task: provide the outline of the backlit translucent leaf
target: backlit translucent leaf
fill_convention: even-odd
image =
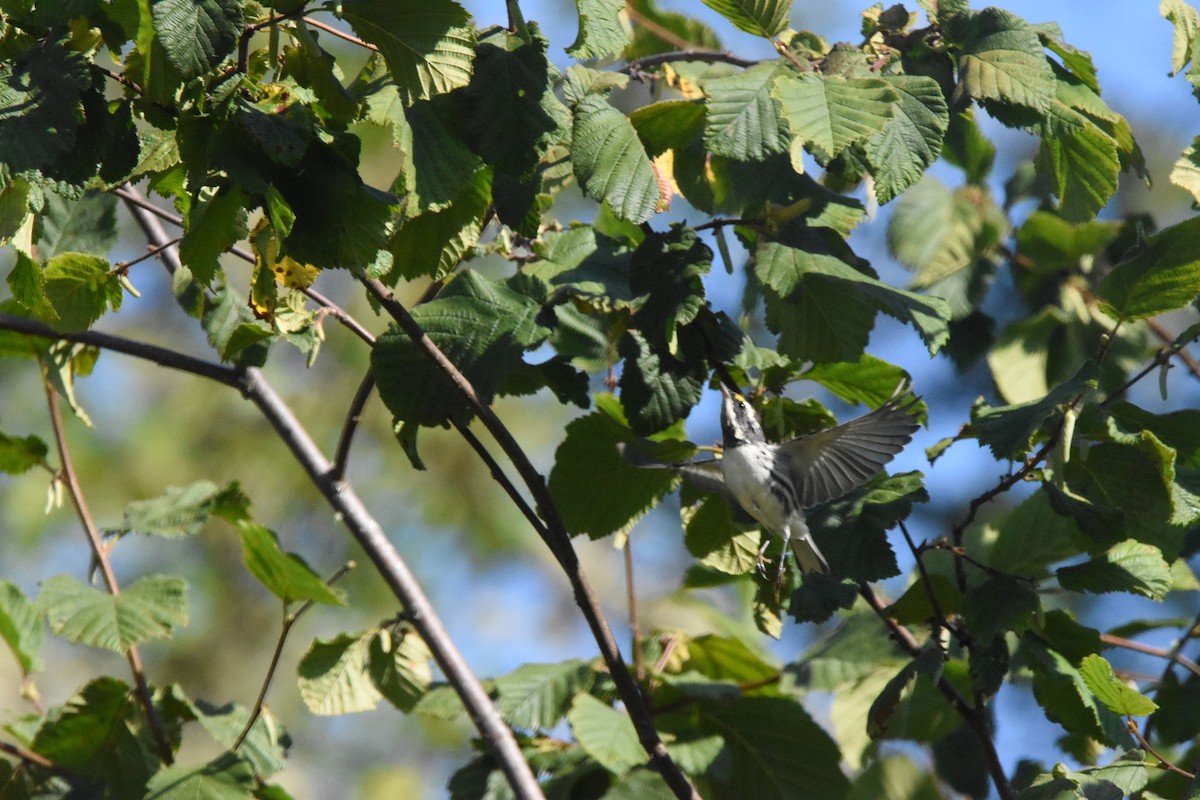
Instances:
[[[791,0],[704,0],[705,4],[717,11],[742,31],[756,35],[771,38],[782,32],[787,26]]]
[[[1033,694],[1049,720],[1059,724],[1069,732],[1086,735],[1112,745],[1123,745],[1131,741],[1120,718],[1098,703],[1071,661],[1033,633],[1028,632],[1022,637],[1020,650],[1022,658],[1032,671]]]
[[[1180,159],[1176,161],[1169,177],[1171,182],[1190,193],[1195,204],[1200,204],[1200,137],[1197,137],[1189,147],[1184,150]]]
[[[132,502],[127,505],[124,516],[124,528],[130,532],[148,535],[156,535],[168,538],[177,538],[196,534],[207,520],[213,505],[221,491],[214,483],[201,481],[185,487],[168,487],[160,497]]]
[[[845,78],[838,76],[823,76],[815,73],[789,74],[776,78],[773,91],[794,138],[794,144],[810,148],[820,164],[827,163],[850,145],[876,135],[894,118],[900,95],[887,81],[876,78]],[[793,148],[793,165],[798,164],[797,154]]]
[[[274,534],[263,526],[247,522],[239,526],[243,547],[243,560],[248,570],[269,590],[284,602],[309,601],[330,605],[345,605],[345,599],[339,591],[332,589],[296,554],[282,551]]]
[[[390,0],[351,0],[342,4],[342,15],[362,38],[380,48],[406,105],[468,85],[472,74],[475,36],[468,13],[454,0],[423,0],[419,3],[397,2]]]
[[[1071,222],[1084,222],[1094,217],[1108,202],[1117,189],[1121,161],[1117,143],[1111,136],[1086,117],[1057,102],[1050,109],[1042,134],[1042,145],[1038,155],[1038,166],[1054,176],[1057,194],[1062,202],[1061,214]]]
[[[299,663],[299,690],[304,703],[311,712],[318,715],[338,715],[373,710],[382,696],[370,679],[367,660],[372,635],[360,636],[342,634],[328,641],[315,640]]]
[[[571,156],[575,174],[589,196],[608,203],[619,217],[634,222],[645,222],[653,215],[660,201],[660,191],[651,162],[629,119],[599,95],[587,95],[576,106]]]
[[[87,586],[66,575],[60,575],[44,580],[37,602],[39,607],[47,616],[52,630],[70,641],[78,642],[124,654],[131,646],[147,640],[170,637],[175,628],[186,626],[188,619],[184,580],[175,577],[156,575],[146,576],[125,587],[116,595]]]
[[[42,661],[38,654],[43,636],[43,623],[34,603],[28,599],[16,585],[6,580],[0,580],[0,637],[6,644],[20,666],[21,672],[25,675],[42,670]]]
[[[151,5],[157,37],[168,59],[180,72],[185,79],[201,75],[215,68],[232,50],[243,27],[242,4],[236,0],[159,0]]]
[[[427,645],[415,631],[407,629],[398,632],[385,628],[371,639],[368,656],[368,667],[372,682],[386,700],[402,711],[409,712],[426,693],[432,680],[431,655]]]
[[[1159,9],[1160,15],[1174,26],[1174,34],[1172,60],[1172,75],[1178,74],[1194,57],[1194,45],[1200,25],[1200,15],[1194,6],[1184,0],[1160,0]]]
[[[634,767],[645,762],[648,758],[628,714],[616,709],[588,694],[578,694],[567,716],[574,738],[586,752],[606,769],[617,775],[623,775]]]
[[[43,271],[46,295],[58,315],[58,329],[69,331],[85,329],[102,316],[110,306],[115,310],[120,308],[123,292],[116,275],[111,273],[109,261],[96,256],[74,253],[66,253],[55,256],[47,263]]]
[[[1096,593],[1123,592],[1138,594],[1156,600],[1162,600],[1171,588],[1170,568],[1157,547],[1133,540],[1127,540],[1114,546],[1104,555],[1084,563],[1059,569],[1057,575],[1060,585],[1071,591]]]
[[[1101,656],[1092,654],[1084,657],[1079,669],[1083,681],[1096,697],[1100,701],[1113,712],[1122,716],[1145,716],[1157,709],[1158,705],[1116,676],[1110,663]]]
[[[1098,292],[1102,300],[1101,308],[1113,318],[1125,320],[1142,319],[1180,308],[1193,301],[1200,292],[1200,218],[1192,218],[1163,230],[1147,239],[1142,248],[1107,274],[1099,285]]]

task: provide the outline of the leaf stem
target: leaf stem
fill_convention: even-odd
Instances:
[[[1128,719],[1126,725],[1127,730],[1135,737],[1144,749],[1158,760],[1160,768],[1180,775],[1190,780],[1195,780],[1197,776],[1179,767],[1162,756],[1139,731],[1136,721],[1132,719]]]

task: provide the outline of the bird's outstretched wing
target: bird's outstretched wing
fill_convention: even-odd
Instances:
[[[920,399],[910,394],[898,394],[872,412],[835,427],[803,436],[779,446],[776,463],[791,472],[800,506],[807,508],[838,498],[860,485],[875,474],[910,441],[919,425],[914,415]]]

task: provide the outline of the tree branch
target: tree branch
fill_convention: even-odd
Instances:
[[[1180,651],[1186,640],[1186,636],[1170,648],[1162,648],[1149,645],[1126,638],[1106,633],[1100,633],[1100,640],[1108,645],[1162,658],[1168,661],[1162,677],[1158,682],[1162,683],[1173,666],[1177,663],[1195,675],[1200,676],[1200,664],[1182,655]],[[1195,623],[1188,631],[1195,630]]]
[[[374,373],[369,370],[363,378],[347,411],[344,423],[335,454],[332,478],[339,480],[344,478],[348,463],[350,446],[361,419],[362,412],[375,386]]]
[[[104,544],[95,525],[74,468],[64,427],[57,393],[47,378],[42,376],[48,405],[50,419],[61,464],[62,478],[66,484],[78,516],[86,534],[93,557],[99,565],[108,591],[114,598],[120,594],[119,584],[111,565],[108,548]],[[130,644],[125,656],[134,680],[135,690],[162,762],[170,766],[174,760],[173,752],[149,689],[139,651],[136,645]]]
[[[937,682],[937,687],[966,724],[976,734],[984,754],[992,780],[1002,800],[1016,800],[1017,796],[1007,777],[995,746],[990,723],[985,708],[972,706],[960,695],[955,687],[943,675]],[[885,607],[868,584],[859,583],[859,593],[876,614],[890,630],[894,641],[911,656],[916,657],[923,650],[914,635],[889,615]]]
[[[689,49],[685,47],[679,50],[665,53],[660,53],[632,60],[619,70],[625,74],[636,75],[647,69],[669,63],[681,61],[694,61],[706,63],[725,63],[744,68],[758,64],[757,60],[741,58],[725,51],[714,51]]]
[[[420,350],[446,375],[499,445],[515,468],[533,498],[538,515],[545,524],[535,528],[565,572],[572,586],[576,602],[581,609],[643,746],[650,756],[652,764],[679,798],[700,798],[698,793],[672,759],[654,727],[649,705],[626,665],[596,598],[582,571],[568,533],[542,477],[512,435],[491,409],[481,400],[471,384],[430,338],[388,288],[376,279],[363,279],[364,285]]]

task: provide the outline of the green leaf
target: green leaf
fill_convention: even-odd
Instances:
[[[398,119],[396,130],[396,145],[404,155],[404,162],[397,184],[407,201],[406,212],[409,217],[419,216],[427,211],[441,211],[449,207],[478,181],[480,162],[456,132],[454,119],[450,118],[448,105],[440,98],[413,103]]]
[[[893,75],[886,78],[899,97],[892,120],[866,142],[865,151],[875,179],[875,194],[880,204],[885,204],[922,178],[925,172],[939,157],[949,124],[949,112],[940,85],[932,78],[924,76]]]
[[[629,117],[649,156],[655,157],[669,150],[683,151],[698,140],[706,128],[707,120],[706,106],[700,102],[684,100],[667,100],[642,106],[630,113]]]
[[[908,373],[901,368],[869,354],[864,354],[858,361],[816,364],[803,373],[803,378],[820,384],[847,402],[875,407],[881,405],[892,397],[900,385],[909,381]],[[835,423],[820,426],[827,427]]]
[[[43,636],[43,625],[35,604],[28,599],[16,585],[6,580],[0,580],[0,638],[6,643],[16,659],[24,676],[43,670],[43,663],[38,654]]]
[[[1157,704],[1118,678],[1114,673],[1112,666],[1105,658],[1095,654],[1084,657],[1080,665],[1079,671],[1084,682],[1094,695],[1111,711],[1122,716],[1146,716],[1158,708]]]
[[[978,100],[1017,104],[1043,113],[1048,109],[1055,93],[1054,75],[1035,30],[1028,23],[1011,13],[991,6],[983,10],[954,17],[947,27],[947,35],[960,51],[958,64],[960,84],[969,96]]]
[[[889,738],[897,739],[906,737],[912,731],[902,730],[904,718],[898,718],[899,725],[890,724],[894,715],[902,703],[909,703],[913,700],[919,677],[923,677],[933,684],[942,677],[944,666],[942,656],[936,649],[928,648],[917,655],[890,679],[872,703],[867,715],[867,730],[872,739]]]
[[[1076,270],[1081,261],[1094,255],[1112,243],[1120,233],[1122,225],[1116,222],[1100,221],[1071,224],[1059,216],[1046,211],[1039,210],[1033,212],[1017,232],[1016,238],[1020,254],[1032,262],[1031,267],[1040,274],[1064,270]]]
[[[377,46],[384,57],[406,105],[465,86],[469,83],[472,75],[475,37],[468,13],[457,3],[450,0],[428,0],[419,4],[395,3],[388,0],[351,0],[342,4],[340,13],[363,39]]]
[[[1051,350],[1060,343],[1072,321],[1071,317],[1058,306],[1048,305],[1035,313],[1012,321],[999,335],[987,355],[987,362],[1001,397],[1010,403],[1025,403],[1037,401],[1046,396],[1057,382],[1051,375]]]
[[[47,466],[46,457],[48,453],[47,445],[37,436],[13,437],[0,432],[0,472],[12,475],[19,475],[38,465]]]
[[[488,41],[480,44],[476,52],[476,68],[470,84],[464,91],[462,100],[472,111],[464,120],[465,137],[475,152],[499,172],[522,175],[535,166],[551,143],[562,138],[571,124],[569,113],[554,94],[550,82],[552,68],[546,56],[546,42],[540,38],[526,44],[514,36],[505,36],[500,47]],[[447,142],[438,140],[434,145],[436,158],[442,158]]]
[[[116,595],[87,586],[66,575],[58,575],[43,581],[37,604],[46,616],[54,633],[72,641],[125,654],[131,646],[149,640],[170,637],[176,628],[185,626],[188,621],[185,580],[175,577],[156,575],[146,576],[125,587]]]
[[[45,280],[45,293],[58,316],[57,326],[60,330],[69,331],[84,330],[101,317],[110,306],[114,311],[120,307],[123,294],[120,284],[115,275],[109,273],[109,261],[96,256],[74,253],[66,253],[55,256],[47,263],[42,273]]]
[[[254,523],[244,522],[239,527],[243,548],[243,561],[250,572],[270,591],[287,604],[299,601],[310,601],[323,604],[344,606],[346,602],[343,593],[328,586],[298,555],[281,551],[276,535],[265,527]]]
[[[555,452],[555,461],[547,486],[571,535],[585,533],[592,538],[599,538],[629,526],[677,485],[679,479],[673,470],[635,467],[623,458],[617,448],[618,443],[632,444],[637,441],[615,396],[601,393],[595,397],[596,411],[578,418],[567,424],[565,438]],[[680,427],[670,433],[677,438],[682,436]]]
[[[987,563],[994,568],[1010,574],[1026,576],[1040,576],[1048,566],[1078,553],[1079,530],[1070,518],[1056,513],[1049,492],[1035,492],[1006,514],[999,524],[999,530],[987,558]]]
[[[579,21],[579,27],[576,39],[566,50],[567,54],[578,60],[585,60],[619,54],[627,43],[626,31],[620,22],[619,15],[625,8],[624,0],[575,0]]]
[[[850,783],[840,769],[841,756],[837,745],[796,701],[778,697],[744,697],[732,703],[702,703],[700,709],[700,727],[704,732],[723,736],[730,764],[727,769],[713,779],[732,797],[752,797],[761,800],[791,800],[797,797],[846,798]]]
[[[756,252],[755,269],[762,282],[791,299],[815,292],[819,295],[806,302],[813,315],[796,322],[812,329],[815,323],[825,323],[831,331],[847,330],[853,342],[865,342],[865,331],[854,330],[858,309],[865,305],[914,326],[932,355],[936,353],[948,338],[949,308],[943,300],[895,288],[852,266],[845,258],[857,258],[851,253],[838,252],[843,246],[839,238],[796,230],[780,241],[762,238]],[[820,359],[843,361],[856,360],[861,353],[861,347],[839,351],[842,357]],[[784,346],[783,351],[790,355],[816,357]],[[835,298],[831,289],[835,287],[839,290]],[[815,337],[818,342],[823,338],[818,333]]]
[[[208,519],[213,507],[226,491],[207,481],[200,481],[184,487],[168,487],[160,497],[128,503],[124,515],[124,529],[129,532],[147,535],[155,535],[167,538],[180,538],[197,534]]]
[[[235,291],[227,286],[217,291],[214,301],[204,313],[203,324],[210,344],[219,354],[223,361],[235,360],[240,364],[248,366],[261,366],[266,360],[267,348],[266,341],[272,337],[272,330],[262,321],[255,319],[244,299]]]
[[[574,173],[588,195],[597,200],[607,202],[620,218],[639,223],[649,220],[659,204],[660,190],[652,164],[630,120],[599,95],[588,95],[581,100],[575,110],[571,155]]]
[[[249,199],[244,191],[235,185],[223,188],[192,205],[185,217],[184,235],[179,245],[180,258],[201,284],[209,285],[218,272],[220,256],[248,234],[246,205]]]
[[[745,531],[735,525],[733,517],[734,510],[724,498],[711,496],[703,499],[695,510],[683,509],[684,523],[684,541],[689,553],[707,567],[729,575],[741,575],[753,573],[758,568],[758,553],[763,535],[759,530]]]
[[[709,26],[689,15],[660,10],[653,0],[629,0],[628,4],[631,10],[652,24],[634,26],[633,38],[623,55],[627,61],[677,49],[679,42],[687,42],[689,46],[698,50],[713,50],[720,51],[724,49],[719,38]]]
[[[186,80],[214,70],[232,50],[243,27],[241,3],[236,0],[158,0],[151,5],[157,41],[161,43],[167,58]]]
[[[1033,689],[1035,697],[1048,719],[1061,725],[1068,732],[1091,737],[1112,746],[1123,746],[1131,741],[1120,719],[1106,708],[1098,704],[1076,668],[1061,654],[1052,649],[1028,631],[1021,639],[1021,653],[1033,674]]]
[[[499,696],[498,706],[506,722],[513,727],[531,731],[549,731],[561,721],[579,693],[588,691],[595,680],[594,672],[588,663],[576,660],[566,662],[541,664],[533,663],[525,664],[508,674],[495,679],[493,685]]]
[[[468,379],[483,402],[488,403],[521,358],[522,352],[540,343],[548,333],[535,321],[540,307],[530,299],[467,269],[456,276],[436,299],[412,309],[413,318],[440,349]],[[459,391],[406,334],[393,329],[379,338],[372,351],[372,365],[383,401],[398,420],[428,426],[440,425],[451,419],[466,420],[472,415]]]
[[[612,784],[600,800],[670,800],[677,797],[659,773],[649,768],[636,768],[624,774]],[[671,751],[672,756],[676,756],[676,747],[680,743],[674,742]]]
[[[1169,176],[1170,182],[1190,193],[1194,204],[1200,204],[1200,137],[1197,137],[1183,152],[1181,158],[1176,161]]]
[[[428,690],[432,679],[430,663],[431,655],[428,647],[420,636],[410,629],[396,632],[385,628],[371,639],[368,655],[368,669],[372,682],[386,700],[403,712],[410,713]]]
[[[37,729],[30,745],[32,750],[72,773],[99,784],[114,797],[144,797],[146,784],[152,770],[161,764],[145,725],[143,711],[134,698],[132,688],[112,677],[101,677],[85,685],[62,706],[54,710]]]
[[[888,225],[888,244],[892,252],[900,262],[916,273],[914,286],[929,287],[954,275],[996,252],[1007,231],[1007,220],[988,193],[974,186],[961,187],[952,191],[934,177],[928,177],[904,194],[898,203]]]
[[[81,54],[68,48],[63,40],[46,39],[24,52],[19,59],[8,56],[0,66],[0,161],[14,174],[30,170],[55,171],[57,161],[67,155],[76,147],[78,130],[84,120],[81,96],[90,83],[87,63]]]
[[[374,633],[361,636],[342,634],[331,640],[315,640],[298,665],[300,695],[306,706],[312,713],[323,716],[337,715],[374,710],[382,696],[371,680],[368,668],[368,655]]]
[[[47,193],[45,205],[39,216],[40,231],[36,244],[36,253],[43,260],[68,252],[84,253],[99,256],[106,256],[117,243],[116,209],[117,199],[114,195],[96,192],[90,192],[78,199],[64,198],[55,193]]]
[[[616,775],[623,775],[635,767],[646,762],[648,757],[640,742],[636,731],[627,713],[618,710],[588,694],[579,694],[575,699],[567,716],[574,737],[584,751],[606,769]]]
[[[1122,320],[1143,319],[1182,307],[1192,302],[1200,291],[1200,223],[1200,218],[1192,218],[1165,229],[1146,240],[1143,247],[1108,273],[1099,284],[1098,293],[1102,299],[1101,308],[1112,317]]]
[[[618,345],[618,352],[625,362],[619,382],[621,401],[633,431],[639,435],[650,435],[659,432],[684,419],[701,398],[707,373],[705,363],[688,363],[652,347],[641,333],[635,330],[628,330]]]
[[[779,113],[778,107],[772,95],[772,87],[776,77],[791,70],[781,62],[760,64],[736,74],[706,80],[700,85],[706,97],[704,107],[686,104],[689,109],[701,108],[706,111],[704,118],[704,143],[712,153],[741,161],[760,161],[772,153],[787,152],[789,139],[787,127]]]
[[[1060,568],[1056,574],[1061,586],[1070,591],[1097,593],[1124,592],[1141,595],[1157,601],[1164,599],[1171,587],[1170,567],[1157,547],[1130,539],[1117,544],[1101,557],[1092,559],[1082,564]]]
[[[1071,379],[1057,386],[1039,400],[996,408],[981,403],[973,412],[971,427],[980,442],[988,446],[997,459],[1017,460],[1028,450],[1031,440],[1047,419],[1059,412],[1062,407],[1094,388],[1097,372],[1095,365],[1089,362]]]
[[[427,212],[401,222],[388,243],[388,248],[394,259],[394,274],[409,279],[428,276],[440,279],[447,275],[469,255],[479,239],[485,215],[491,202],[492,174],[486,168],[475,172],[471,180],[448,204],[436,211]]]
[[[181,764],[164,767],[151,778],[147,785],[146,800],[249,800],[255,796],[254,791],[257,784],[257,777],[251,764],[243,758],[227,752],[216,759],[200,766],[191,767]]]
[[[281,723],[272,713],[267,706],[259,710],[259,715],[237,752],[251,764],[259,777],[264,778],[284,769],[287,750],[291,745],[291,739]],[[230,749],[238,740],[250,719],[250,709],[237,704],[231,703],[218,707],[202,700],[193,702],[184,695],[177,685],[171,688],[172,699],[182,702],[209,735],[217,742]]]
[[[792,149],[792,162],[797,171],[802,171],[798,148],[802,146],[811,149],[819,164],[826,164],[851,145],[870,138],[881,132],[895,116],[901,95],[887,81],[876,78],[846,78],[831,75],[826,76],[810,73],[785,73],[776,79],[773,91],[794,138]]]
[[[787,26],[791,4],[791,0],[704,0],[704,4],[721,14],[740,30],[759,36],[771,38],[780,34]]]
[[[1200,15],[1195,8],[1184,0],[1160,0],[1159,13],[1166,20],[1172,24],[1174,31],[1171,75],[1177,75],[1194,59],[1194,50],[1198,30],[1200,30]]]
[[[1038,596],[1029,583],[1020,581],[1009,575],[998,574],[990,576],[981,583],[968,589],[962,599],[962,615],[975,641],[985,644],[1011,631],[1019,635],[1030,625],[1034,615],[1041,610]]]
[[[1071,222],[1084,222],[1094,217],[1108,202],[1118,188],[1121,156],[1117,140],[1088,117],[1056,99],[1051,107],[1041,130],[1041,146],[1037,159],[1038,169],[1055,177],[1055,191],[1061,202],[1060,213]]]
[[[968,182],[976,186],[982,186],[990,173],[995,160],[996,148],[984,134],[975,120],[972,108],[952,112],[942,153],[944,159],[949,163],[962,169]]]

